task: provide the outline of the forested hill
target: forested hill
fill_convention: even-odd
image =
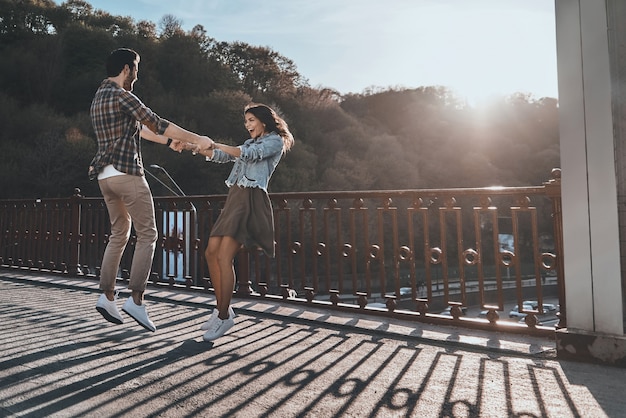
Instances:
[[[94,9],[88,2],[72,0],[59,5],[49,0],[0,0],[0,175],[0,198],[67,197],[79,186],[85,196],[100,196],[96,183],[87,180],[87,168],[96,148],[88,111],[93,94],[105,76],[104,60],[117,47],[131,47],[141,54],[140,74],[134,92],[157,114],[191,130],[236,145],[247,139],[242,116],[243,105],[250,101],[263,102],[277,109],[289,124],[296,139],[295,146],[281,162],[270,185],[270,191],[359,190],[538,185],[549,178],[550,169],[559,166],[557,99],[517,94],[480,105],[469,105],[442,86],[425,86],[413,89],[388,88],[348,95],[320,86],[310,86],[293,61],[270,48],[214,39],[208,30],[198,25],[186,33],[177,18],[167,14],[159,22],[139,21]],[[163,146],[143,141],[144,163],[164,166],[188,195],[225,193],[224,181],[231,165],[215,165],[188,153],[180,155]],[[154,195],[167,193],[154,184]]]

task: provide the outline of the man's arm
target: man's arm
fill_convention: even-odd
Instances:
[[[191,143],[197,145],[200,150],[213,148],[212,147],[214,143],[208,136],[202,136],[186,130],[175,124],[170,122],[164,133],[164,136],[183,142]]]
[[[200,149],[210,149],[213,145],[213,141],[207,136],[202,136],[184,129],[177,125],[167,120],[167,126],[162,136],[157,134],[154,126],[143,124],[141,136],[146,139],[151,141],[166,144],[168,138],[185,143],[190,143],[195,145]],[[144,131],[148,131],[149,133],[144,134]]]
[[[174,150],[178,150],[176,142],[180,141],[170,141],[170,138],[164,135],[159,135],[153,132],[148,128],[144,125],[142,125],[141,134],[142,138],[156,143],[163,144],[168,144],[169,147]]]

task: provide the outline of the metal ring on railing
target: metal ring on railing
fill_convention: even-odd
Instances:
[[[499,259],[502,265],[506,267],[508,267],[512,265],[515,259],[515,254],[509,251],[501,251],[499,254]]]
[[[373,244],[374,245],[370,245],[369,258],[372,259],[378,259],[380,251],[380,246]]]
[[[450,196],[444,199],[444,206],[446,209],[450,209],[454,207],[456,204],[456,200],[454,197]]]
[[[411,249],[407,246],[401,246],[399,250],[398,259],[401,261],[409,261],[413,259],[413,253]]]
[[[556,255],[551,253],[542,253],[541,256],[542,263],[541,264],[544,269],[549,270],[554,269],[556,266]],[[546,261],[550,261],[547,264]]]
[[[353,201],[352,206],[353,204],[353,208],[359,209],[364,208],[365,204],[364,205],[364,200],[361,198],[355,198]]]
[[[531,200],[529,196],[521,196],[517,198],[517,203],[521,209],[522,208],[525,209],[529,207],[531,202]]]
[[[472,266],[477,264],[479,260],[479,255],[477,251],[471,248],[468,248],[470,249],[466,249],[463,253],[464,259],[465,264],[469,265],[473,265]]]
[[[281,199],[277,201],[277,206],[278,206],[280,210],[284,210],[287,208],[288,204],[287,200],[285,199]]]
[[[443,253],[441,249],[438,247],[434,247],[430,248],[430,260],[431,264],[440,264],[441,262],[441,257]]]

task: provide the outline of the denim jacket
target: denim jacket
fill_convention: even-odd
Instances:
[[[211,158],[206,160],[218,163],[223,163],[234,161],[234,165],[229,176],[225,182],[229,188],[234,185],[245,187],[257,187],[262,189],[267,192],[269,181],[283,154],[283,140],[275,131],[255,139],[248,139],[240,146],[241,154],[239,157],[234,157],[218,149],[214,150]]]

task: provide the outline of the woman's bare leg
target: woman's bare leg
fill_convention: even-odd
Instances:
[[[219,264],[218,266],[217,257],[218,251],[223,237],[219,236],[213,236],[209,238],[207,247],[205,251],[205,258],[206,258],[209,271],[209,275],[213,286],[216,299],[216,302],[219,302],[221,285]]]
[[[210,237],[206,253],[209,270],[215,291],[217,302],[218,315],[220,319],[227,319],[229,316],[228,312],[235,284],[234,259],[242,244],[230,237],[225,236],[221,237]]]

